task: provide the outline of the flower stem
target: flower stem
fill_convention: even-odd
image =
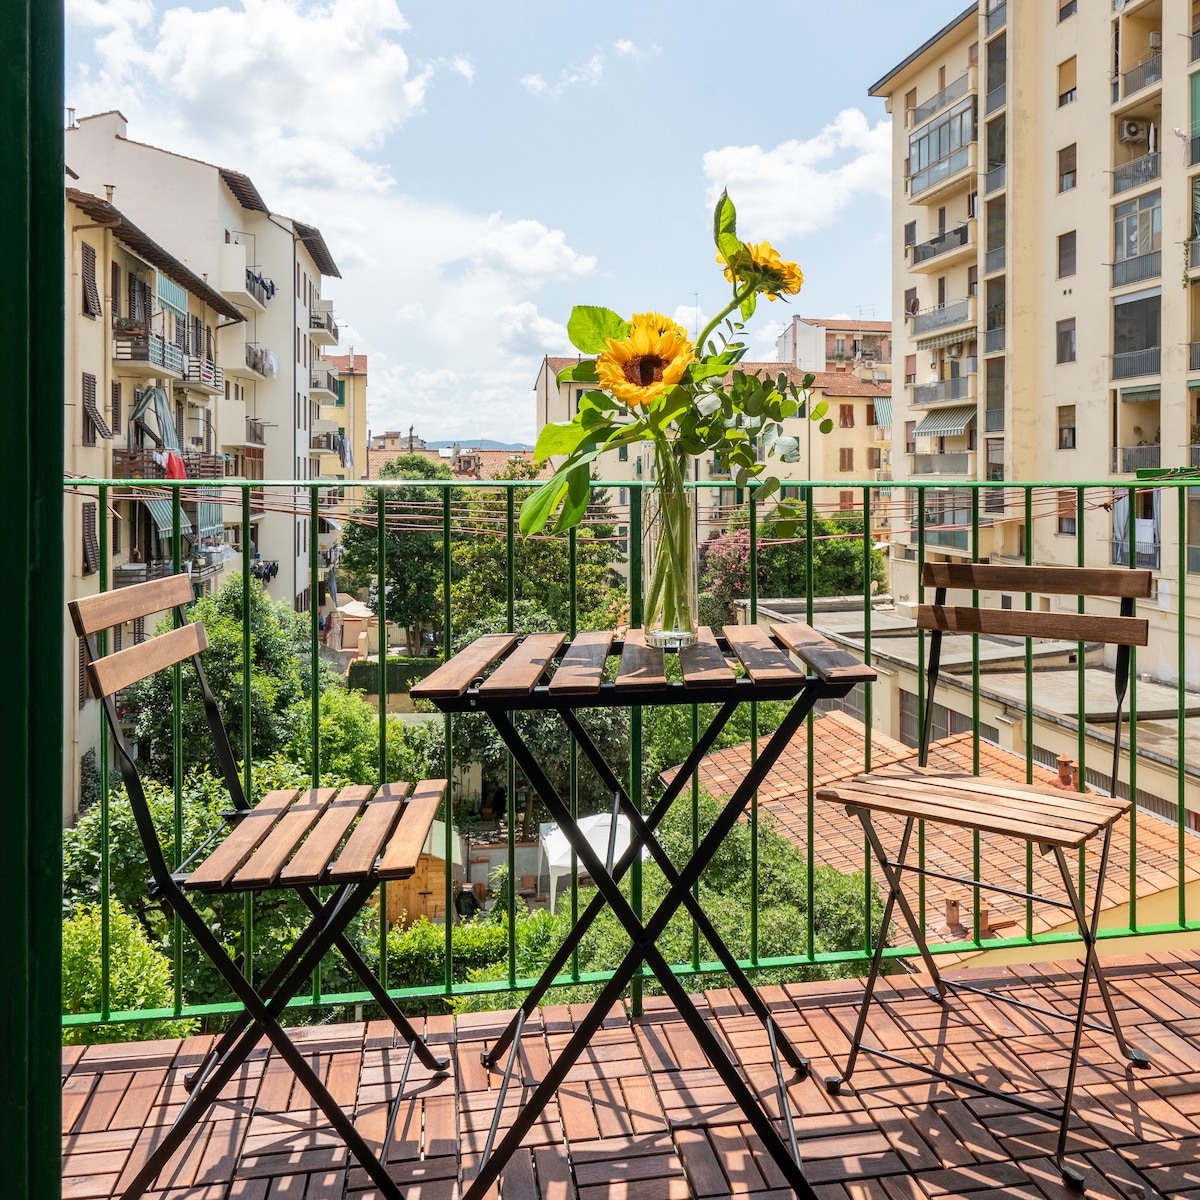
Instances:
[[[736,291],[732,301],[714,317],[710,321],[698,337],[696,343],[697,354],[703,357],[703,347],[709,336],[728,315],[740,307],[742,303],[752,295],[756,289],[754,284],[746,284],[742,291]]]

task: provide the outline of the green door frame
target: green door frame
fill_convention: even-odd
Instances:
[[[0,8],[0,139],[0,324],[10,348],[6,385],[0,393],[0,408],[9,446],[7,542],[10,566],[22,586],[7,588],[10,619],[0,673],[0,723],[6,746],[0,851],[0,956],[7,976],[0,988],[0,1127],[3,1131],[5,1194],[44,1198],[60,1197],[61,826],[64,605],[63,601],[64,243],[63,83],[64,19],[62,0],[5,0]]]

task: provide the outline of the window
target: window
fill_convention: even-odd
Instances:
[[[95,446],[97,442],[97,435],[106,439],[112,438],[112,434],[97,406],[96,377],[86,371],[82,376],[82,445],[87,446]]]
[[[618,450],[618,458],[620,462],[627,462],[629,457],[628,445],[621,445]]]
[[[970,96],[954,105],[948,112],[938,116],[910,138],[909,146],[910,182],[910,194],[915,195],[966,166],[969,160],[967,147],[975,140],[975,96]]]
[[[580,407],[581,401],[585,393],[586,389],[582,388],[575,388],[575,413],[578,414]]]
[[[872,402],[868,402],[866,406],[865,424],[869,427],[876,426],[876,420],[875,407]]]
[[[113,555],[121,552],[121,520],[114,510],[111,526],[112,531],[111,536],[111,547]]]
[[[1076,144],[1072,144],[1058,151],[1058,191],[1061,193],[1075,188],[1077,179],[1077,149]]]
[[[905,99],[906,123],[911,120],[911,113],[917,108],[917,90],[914,88],[907,92]]]
[[[1073,56],[1058,65],[1058,106],[1062,107],[1076,100],[1077,67],[1077,58]]]
[[[905,447],[906,453],[912,454],[916,452],[915,430],[916,424],[916,420],[910,420],[905,422]]]
[[[975,42],[970,45],[968,53],[968,65],[977,65],[979,58],[979,43]]]
[[[854,408],[852,404],[841,404],[839,407],[839,428],[847,429],[855,427],[854,412]]]
[[[855,507],[855,493],[851,490],[843,490],[839,492],[839,509],[845,511],[852,511]]]
[[[978,215],[978,192],[972,191],[967,198],[967,213],[968,219],[975,219]]]
[[[83,549],[82,574],[86,576],[98,572],[100,565],[100,559],[97,535],[97,504],[91,500],[82,504],[82,541]]]
[[[1066,2],[1061,4],[1059,11],[1059,20],[1060,22],[1074,15],[1077,10],[1077,0],[1066,0]]]
[[[1161,289],[1156,288],[1146,292],[1133,293],[1114,300],[1113,339],[1113,354],[1118,355],[1159,348],[1161,344]]]
[[[967,292],[968,296],[978,296],[978,268],[976,264],[973,264],[968,267],[967,276]]]
[[[880,448],[876,447],[867,447],[867,465],[868,469],[879,469],[882,464],[882,452]]]
[[[916,354],[911,354],[906,356],[905,361],[905,385],[913,385],[916,381]]]
[[[1117,205],[1114,210],[1114,262],[1121,262],[1161,250],[1162,227],[1161,191],[1156,190],[1141,197]]]
[[[1057,407],[1058,449],[1074,449],[1076,445],[1076,409],[1074,405],[1067,405]]]
[[[110,423],[113,435],[120,434],[122,418],[122,385],[120,381],[114,380],[111,385],[110,410]]]
[[[853,471],[853,456],[854,452],[852,447],[841,447],[839,450],[839,470],[843,472],[848,472]]]
[[[93,318],[101,317],[102,311],[96,276],[96,253],[94,247],[84,242],[81,246],[81,279],[83,291],[83,315]]]
[[[1013,607],[1011,595],[1001,595],[1001,610],[1011,610]]]
[[[110,271],[110,309],[113,319],[120,317],[120,267],[118,261],[112,260]]]
[[[1076,533],[1076,509],[1077,497],[1074,489],[1060,489],[1057,494],[1058,501],[1057,508],[1057,534],[1074,537]]]
[[[1073,276],[1076,272],[1076,244],[1077,238],[1075,230],[1059,236],[1057,240],[1057,261],[1058,265],[1057,274],[1059,278]]]
[[[623,487],[618,489],[618,504],[625,507],[628,503],[628,489]]]
[[[835,338],[835,354],[838,356],[844,356],[846,352],[846,340],[844,336],[839,336]]]
[[[916,241],[916,221],[912,221],[905,224],[904,229],[904,244],[906,247],[914,245]]]
[[[1056,342],[1057,352],[1056,361],[1060,364],[1076,362],[1076,318],[1071,318],[1056,322]]]

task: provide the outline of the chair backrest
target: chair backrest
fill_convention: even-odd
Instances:
[[[209,645],[203,624],[188,621],[185,609],[194,599],[189,575],[179,574],[70,601],[68,608],[77,636],[84,639],[87,675],[93,692],[102,702],[117,750],[117,760],[153,876],[159,882],[169,871],[153,824],[136,764],[123,735],[114,697],[121,690],[162,670],[190,659],[197,674],[217,761],[234,806],[241,809],[248,807],[242,791],[236,763],[217,703],[208,685],[199,655]],[[178,618],[177,627],[127,648],[100,656],[97,633],[165,610],[174,610]]]
[[[1115,790],[1121,740],[1122,708],[1128,685],[1131,647],[1148,645],[1148,620],[1135,616],[1135,601],[1151,596],[1152,573],[1142,569],[1059,567],[940,562],[923,564],[922,585],[935,588],[934,603],[918,605],[917,628],[931,631],[925,708],[922,724],[919,762],[926,765],[932,732],[933,700],[940,669],[941,639],[945,632],[1053,639],[1085,643],[1106,643],[1118,646],[1115,675],[1116,713],[1111,787]],[[974,606],[950,606],[945,603],[949,589],[988,592],[1033,593],[1116,599],[1120,601],[1120,615],[1035,611]]]

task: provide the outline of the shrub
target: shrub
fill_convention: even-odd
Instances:
[[[443,664],[440,658],[415,658],[399,656],[389,656],[386,662],[386,686],[389,693],[406,693],[414,683],[424,678]],[[360,659],[350,662],[346,678],[347,690],[362,692],[367,695],[377,695],[379,675],[378,662]]]

